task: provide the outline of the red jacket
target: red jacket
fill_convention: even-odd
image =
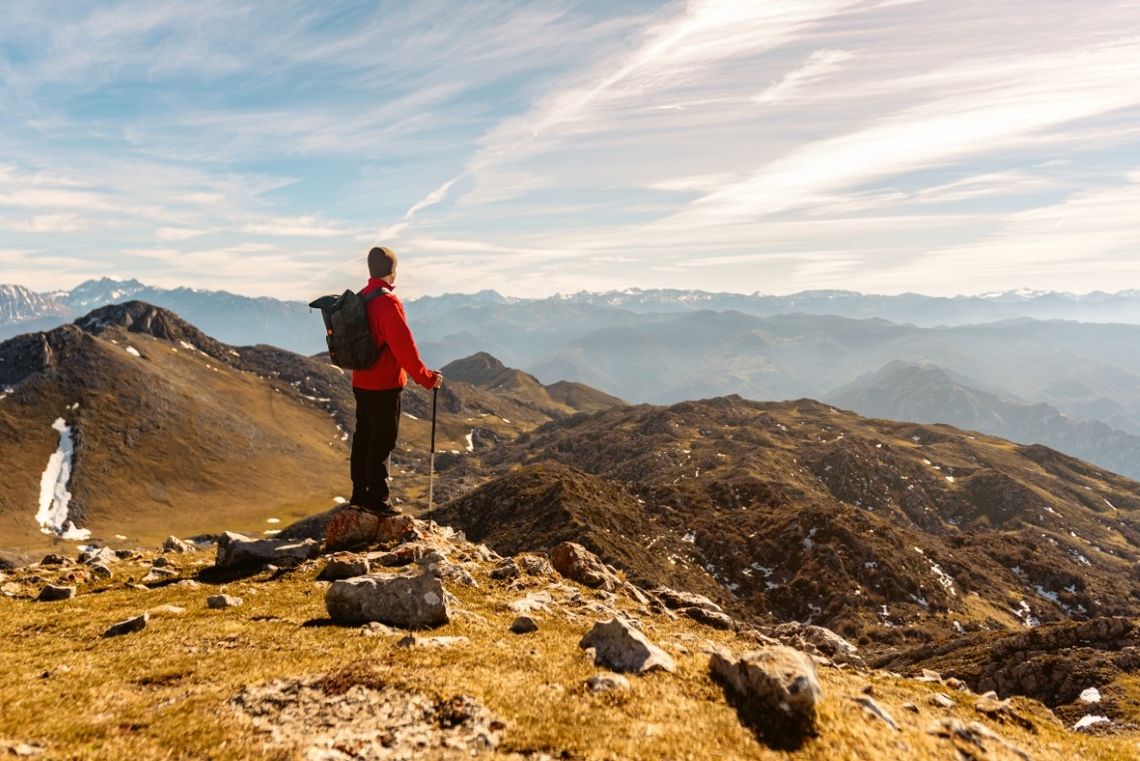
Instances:
[[[392,286],[379,278],[370,278],[360,295],[365,296],[379,288],[386,292],[368,302],[367,307],[372,333],[378,345],[383,347],[375,364],[368,369],[352,371],[352,386],[368,390],[382,390],[400,388],[406,385],[408,373],[421,387],[431,388],[435,381],[435,374],[427,368],[422,360],[407,322],[403,306],[398,298],[392,291]]]

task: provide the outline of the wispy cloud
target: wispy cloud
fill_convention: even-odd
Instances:
[[[813,52],[803,65],[787,74],[779,81],[768,87],[755,98],[755,102],[762,105],[787,100],[807,85],[822,79],[839,70],[843,63],[852,58],[854,54],[848,51],[838,50],[821,50]]]

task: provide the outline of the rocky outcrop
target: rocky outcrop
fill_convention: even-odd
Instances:
[[[327,591],[325,601],[329,616],[337,623],[360,624],[374,621],[403,629],[428,629],[446,624],[450,620],[447,598],[439,577],[431,573],[422,573],[415,576],[367,576],[335,581]]]
[[[602,589],[606,591],[614,591],[620,583],[615,573],[610,569],[595,555],[581,545],[571,542],[563,542],[551,550],[551,561],[555,569],[562,575],[589,587]]]
[[[226,531],[218,539],[215,567],[228,569],[271,564],[279,567],[292,566],[316,556],[320,549],[319,543],[310,539],[295,543],[289,543],[272,539],[252,539],[243,535]]]
[[[615,618],[605,622],[598,622],[582,639],[578,645],[582,648],[593,648],[595,652],[595,663],[618,672],[630,672],[640,674],[655,670],[675,671],[676,665],[672,657],[651,642],[644,634],[633,627],[628,621]]]
[[[710,663],[711,672],[724,684],[744,721],[757,729],[763,740],[774,747],[797,748],[807,736],[815,733],[817,706],[824,696],[812,660],[805,654],[785,646],[771,646],[752,651],[735,658],[728,652],[713,652]]]
[[[368,558],[350,553],[339,552],[331,556],[318,576],[318,580],[333,581],[367,575],[370,570],[370,563]]]

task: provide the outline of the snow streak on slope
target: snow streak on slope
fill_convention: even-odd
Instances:
[[[41,478],[39,508],[36,519],[43,533],[54,534],[66,539],[75,540],[84,540],[90,537],[90,531],[86,529],[78,529],[68,518],[68,507],[72,495],[67,488],[70,481],[74,451],[71,427],[67,425],[63,418],[58,418],[53,424],[52,428],[60,433],[60,444],[56,452],[52,454]]]

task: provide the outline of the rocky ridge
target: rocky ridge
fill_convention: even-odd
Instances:
[[[290,752],[321,759],[459,758],[481,753],[495,758],[657,758],[678,752],[694,758],[767,758],[794,749],[797,758],[876,757],[903,749],[911,759],[934,759],[967,750],[974,759],[1114,758],[1137,746],[1129,736],[1097,736],[1069,731],[1039,702],[972,693],[966,684],[926,670],[913,680],[863,664],[854,645],[820,626],[758,627],[734,620],[729,631],[677,614],[685,608],[716,609],[711,600],[679,590],[638,588],[581,546],[558,545],[548,558],[531,553],[505,558],[445,526],[412,519],[373,519],[371,537],[357,533],[357,550],[301,556],[283,539],[259,558],[232,552],[234,544],[257,541],[232,536],[217,549],[170,540],[164,553],[145,550],[92,554],[88,561],[106,561],[112,576],[95,575],[88,564],[59,555],[10,573],[0,599],[0,643],[44,615],[57,619],[66,639],[93,637],[121,618],[120,630],[84,655],[67,656],[39,676],[55,685],[97,681],[104,695],[147,686],[154,698],[169,697],[132,730],[132,748],[167,742],[163,717],[187,699],[219,719],[214,735],[180,739],[189,755],[230,744],[233,758],[267,758]],[[25,711],[50,695],[36,692],[24,698],[24,710],[0,712],[0,738],[40,754],[67,755],[71,746],[67,727],[41,724]],[[408,596],[362,593],[373,607],[345,612],[338,603],[344,584],[367,590],[400,583],[421,590]],[[24,634],[20,656],[0,678],[0,696],[43,662],[26,654],[42,641]],[[198,658],[204,639],[213,660],[245,659],[245,669],[219,675]],[[35,602],[36,590],[49,583],[75,585],[73,600]],[[399,621],[390,612],[425,605],[443,608],[444,618]],[[240,592],[247,604],[214,608],[209,591]],[[119,673],[115,654],[128,648],[145,668]],[[330,582],[319,578],[335,565],[338,576],[368,568],[368,573]],[[101,719],[81,707],[70,721],[79,727]],[[521,616],[530,617],[533,628],[510,634]],[[258,658],[265,647],[293,657]]]

